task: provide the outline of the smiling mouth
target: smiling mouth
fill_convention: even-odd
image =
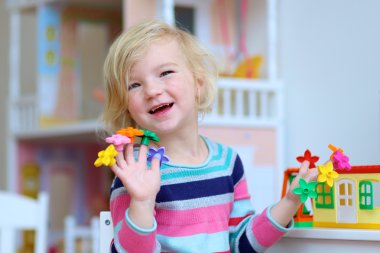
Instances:
[[[165,103],[167,104],[162,104],[156,107],[155,107],[148,112],[151,114],[155,114],[155,113],[163,111],[172,107],[174,103]]]

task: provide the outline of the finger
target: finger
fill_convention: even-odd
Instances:
[[[133,143],[129,144],[127,144],[125,151],[126,162],[127,164],[131,164],[135,162],[134,155]]]
[[[110,166],[109,167],[113,173],[117,176],[120,174],[118,173],[122,170],[115,164],[117,163],[113,164],[114,165]]]
[[[140,148],[138,157],[138,161],[141,162],[145,162],[146,164],[147,158],[147,154],[148,146],[146,145],[140,145]]]
[[[311,181],[315,181],[317,179],[319,172],[317,168],[312,168],[314,169],[309,169],[307,174],[305,178],[305,180],[309,182]]]
[[[159,172],[160,166],[161,156],[157,154],[152,158],[151,165],[151,170],[155,172]]]
[[[127,167],[127,164],[124,157],[123,152],[118,152],[117,156],[116,157],[116,161],[120,168],[123,169]]]
[[[306,174],[309,168],[310,162],[306,160],[301,164],[299,171],[299,176],[302,177]]]

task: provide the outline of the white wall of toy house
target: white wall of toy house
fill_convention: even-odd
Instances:
[[[290,167],[295,164],[295,157],[301,154],[308,148],[326,162],[331,152],[326,146],[330,143],[342,147],[349,156],[352,164],[380,164],[380,129],[379,125],[380,107],[380,77],[378,68],[380,64],[380,34],[374,31],[379,30],[380,18],[378,11],[380,7],[380,2],[376,0],[361,1],[357,0],[335,0],[305,1],[283,0],[279,2],[280,37],[281,57],[279,66],[281,66],[281,75],[286,85],[286,127],[287,163]]]

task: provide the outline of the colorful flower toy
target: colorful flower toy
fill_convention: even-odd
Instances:
[[[98,153],[98,157],[94,164],[97,167],[99,167],[103,165],[106,166],[111,166],[116,163],[115,157],[117,154],[118,153],[115,148],[113,144],[110,144],[106,149],[101,151]]]
[[[300,187],[294,188],[293,191],[294,194],[300,195],[300,199],[302,203],[305,203],[308,198],[315,198],[317,197],[317,193],[315,192],[316,182],[314,181],[307,183],[302,177],[299,182]]]
[[[143,145],[149,146],[147,145],[149,145],[149,141],[151,140],[157,142],[159,141],[159,138],[155,133],[148,130],[142,130],[143,134],[141,138],[142,138],[141,143]]]
[[[340,151],[343,155],[344,152],[343,149],[335,147],[334,145],[330,144],[329,143],[328,147],[333,153],[331,154],[330,159],[331,160],[333,160],[333,156],[336,151]]]
[[[131,139],[128,137],[124,135],[119,134],[115,134],[110,137],[107,137],[105,140],[107,143],[112,144],[115,146],[116,151],[120,152],[122,151],[125,144],[127,144],[131,143]]]
[[[310,151],[308,150],[307,149],[304,153],[304,156],[299,156],[296,158],[298,162],[302,163],[303,162],[306,160],[309,161],[310,165],[309,163],[309,168],[314,168],[316,167],[315,163],[319,160],[319,157],[317,156],[312,156]]]
[[[348,156],[344,155],[341,151],[338,150],[334,152],[332,157],[333,165],[335,169],[342,169],[349,170],[351,169],[351,165],[350,165]]]
[[[334,169],[333,165],[331,161],[330,161],[324,165],[318,165],[319,174],[318,177],[317,181],[320,182],[325,182],[331,187],[333,186],[334,180],[334,179],[338,177],[339,175],[336,171],[332,170]]]
[[[165,149],[164,147],[160,147],[157,149],[151,147],[150,146],[147,160],[150,162],[151,162],[153,158],[159,156],[161,166],[162,162],[169,162],[169,158],[165,155]]]
[[[141,130],[136,128],[128,127],[127,128],[121,129],[117,131],[117,134],[119,134],[129,137],[131,142],[129,143],[134,143],[134,137],[137,136],[141,136],[145,133]]]

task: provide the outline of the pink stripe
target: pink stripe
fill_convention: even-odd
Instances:
[[[118,224],[121,220],[125,220],[125,212],[128,208],[130,204],[130,195],[128,194],[122,194],[113,199],[110,203],[110,207],[112,218],[113,224]]]
[[[166,225],[162,225],[158,226],[157,231],[157,233],[166,236],[174,237],[187,236],[204,233],[209,234],[215,233],[223,231],[228,231],[228,225],[229,224],[224,221],[213,221],[215,222],[201,223],[200,223],[188,225],[183,226],[179,228],[178,226]]]
[[[124,249],[129,252],[153,252],[155,247],[156,242],[155,244],[156,231],[153,232],[146,235],[142,235],[137,233],[128,226],[124,220],[122,225],[122,229],[117,234],[119,242]]]
[[[247,187],[247,183],[246,179],[242,179],[236,186],[234,192],[234,200],[249,199],[250,197]]]
[[[178,225],[180,226],[187,225],[191,225],[204,222],[209,223],[216,221],[222,221],[228,224],[229,217],[232,207],[232,203],[225,203],[227,204],[222,204],[214,206],[205,207],[188,210],[169,210],[157,209],[156,217],[158,224],[162,224],[174,226]]]
[[[272,245],[284,235],[286,233],[279,230],[271,223],[266,214],[267,210],[266,209],[259,215],[261,216],[256,217],[253,222],[252,231],[255,236],[255,237],[259,243],[260,244],[264,247],[268,247]]]

